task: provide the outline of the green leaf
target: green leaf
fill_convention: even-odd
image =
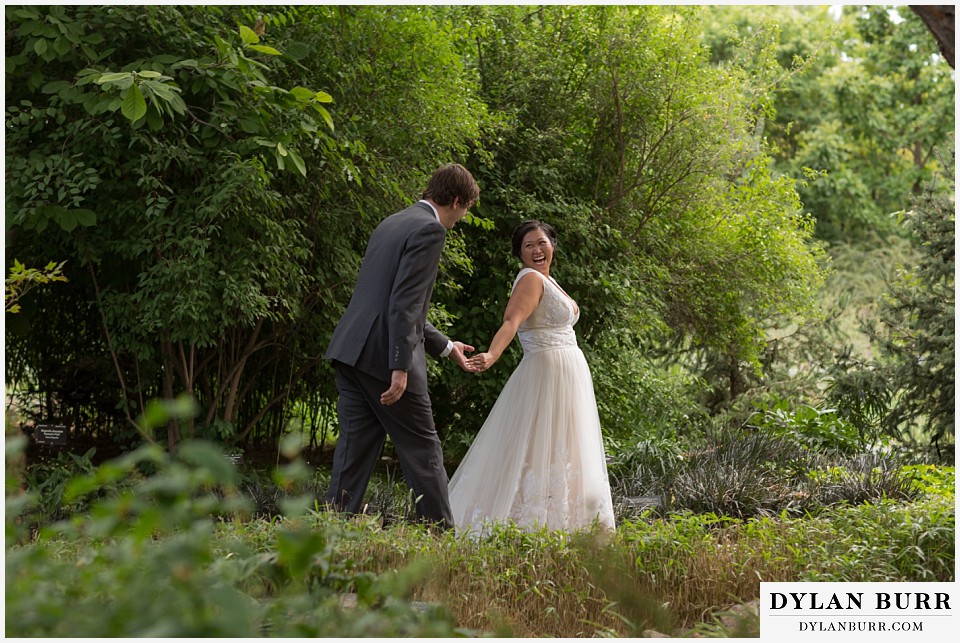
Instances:
[[[229,484],[234,484],[237,480],[237,472],[235,466],[225,459],[222,451],[218,446],[204,442],[186,441],[178,447],[178,456],[187,462],[200,466],[206,470],[214,482]]]
[[[261,45],[249,45],[250,50],[251,49],[265,54],[277,56],[277,55],[281,55],[283,53],[272,47]]]
[[[116,82],[116,81],[131,77],[131,72],[121,72],[119,73],[105,73],[100,76],[96,81],[97,84],[102,84],[110,82]]]
[[[175,112],[183,116],[186,112],[186,107],[185,103],[182,99],[178,94],[173,94],[169,100],[169,104]]]
[[[288,152],[284,145],[278,141],[277,146],[277,151],[280,155],[285,156],[287,156]]]
[[[148,70],[137,72],[137,75],[141,77],[141,78],[145,78],[152,79],[161,77],[162,73],[161,75],[159,72]]]
[[[66,38],[61,37],[56,39],[53,46],[57,54],[61,55],[66,54],[70,50],[71,46],[70,41]]]
[[[297,86],[292,88],[289,93],[295,96],[299,101],[304,102],[308,101],[314,97],[314,92],[311,90],[301,86]]]
[[[283,515],[289,518],[304,516],[316,500],[312,494],[303,494],[295,497],[284,497],[280,502],[280,508]]]
[[[306,57],[310,51],[310,47],[302,42],[293,41],[286,44],[285,51],[286,55],[292,59],[298,61]]]
[[[239,27],[239,31],[243,44],[248,45],[254,44],[259,42],[259,36],[251,29],[242,25]]]
[[[37,54],[42,56],[47,50],[48,45],[46,39],[40,37],[34,44],[34,49]]]
[[[323,103],[329,103],[333,102],[333,97],[329,94],[323,91],[317,91],[314,97],[316,101]]]
[[[57,217],[59,225],[65,232],[72,232],[77,226],[79,222],[76,216],[75,217],[72,211],[62,210]]]
[[[148,109],[147,116],[147,124],[152,131],[158,131],[162,129],[163,125],[163,120],[162,115],[155,105],[153,109]]]
[[[145,99],[139,89],[136,85],[132,85],[125,94],[121,107],[122,114],[131,122],[135,122],[145,115],[147,110]]]
[[[300,156],[293,148],[287,150],[289,158],[292,160],[296,168],[302,176],[306,177],[306,169],[305,164],[303,160]]]
[[[324,108],[318,105],[314,105],[314,107],[321,115],[327,124],[331,131],[334,131],[334,124],[332,119],[328,111]]]
[[[77,77],[76,86],[81,86],[96,81],[101,74],[98,70],[86,68],[77,73]]]
[[[157,97],[169,102],[172,98],[176,89],[176,88],[163,83],[150,80],[145,80],[141,85],[141,89],[145,88],[149,88]]]
[[[239,122],[241,130],[249,134],[258,134],[263,132],[260,120],[251,116],[242,116]]]
[[[96,224],[96,213],[88,209],[76,209],[71,211],[81,226],[88,227]]]

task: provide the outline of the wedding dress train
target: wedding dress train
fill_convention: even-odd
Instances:
[[[474,441],[449,483],[449,494],[456,530],[480,532],[486,523],[511,521],[523,527],[574,530],[591,527],[595,522],[612,531],[615,526],[610,488],[592,379],[587,362],[577,343],[573,326],[580,317],[576,305],[553,279],[527,267],[518,274],[513,286],[527,273],[536,272],[544,281],[544,293],[536,309],[517,331],[525,355],[507,382]]]

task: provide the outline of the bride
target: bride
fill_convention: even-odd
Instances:
[[[547,223],[528,221],[515,228],[512,253],[524,264],[516,278],[501,326],[486,352],[475,355],[468,362],[481,372],[491,367],[518,333],[523,350],[523,358],[507,382],[474,441],[448,485],[456,530],[479,532],[486,523],[511,521],[526,528],[545,528],[571,531],[595,525],[612,531],[615,527],[611,495],[592,378],[582,351],[578,347],[573,326],[579,318],[579,307],[549,274],[557,239],[554,229]]]

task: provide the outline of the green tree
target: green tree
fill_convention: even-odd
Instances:
[[[909,207],[910,200],[940,167],[934,150],[953,133],[955,113],[952,70],[938,53],[936,42],[914,13],[881,6],[845,7],[838,17],[831,16],[827,7],[726,7],[712,10],[713,27],[707,36],[716,60],[730,60],[732,43],[764,41],[766,34],[777,34],[776,57],[782,72],[774,102],[777,117],[766,121],[765,131],[775,149],[779,168],[803,183],[799,190],[804,207],[817,221],[817,237],[831,241],[870,239],[872,234],[897,232],[892,215]]]
[[[918,186],[942,169],[936,146],[950,140],[954,124],[953,78],[926,29],[912,13],[884,7],[851,7],[838,11],[825,7],[728,7],[707,9],[704,36],[716,65],[746,65],[761,97],[765,86],[772,101],[762,128],[778,170],[796,179],[803,209],[816,221],[815,236],[826,241],[831,263],[839,270],[817,296],[831,313],[827,319],[774,333],[784,338],[768,345],[759,377],[749,372],[745,384],[760,393],[777,389],[792,399],[822,402],[821,382],[837,354],[841,360],[868,360],[879,350],[858,328],[863,318],[877,317],[877,304],[885,288],[883,271],[912,252],[905,227],[898,226],[895,214],[908,208]],[[704,363],[703,371],[709,373],[722,368],[716,361]],[[949,191],[941,180],[939,190]]]
[[[756,91],[744,92],[750,81],[743,67],[711,68],[705,50],[698,46],[701,12],[695,8],[631,7],[474,7],[449,11],[457,23],[469,26],[460,47],[470,66],[478,69],[484,100],[506,120],[506,130],[489,145],[493,160],[476,164],[483,191],[479,213],[495,222],[474,252],[475,274],[452,307],[466,338],[483,346],[497,326],[517,264],[509,255],[509,236],[515,224],[530,217],[548,220],[561,236],[555,274],[585,311],[577,331],[592,356],[593,369],[635,373],[650,349],[668,339],[683,348],[708,346],[726,356],[733,374],[756,364],[764,344],[764,329],[773,320],[814,315],[814,294],[823,274],[817,264],[820,252],[808,243],[813,223],[802,215],[793,182],[776,175],[756,131],[764,101]],[[486,402],[491,402],[510,370],[507,360],[497,377],[480,383]],[[485,408],[456,405],[465,426],[483,419]],[[617,387],[640,387],[640,381],[618,382],[597,396],[618,400]],[[451,377],[448,396],[455,400],[466,386]],[[607,423],[623,415],[608,407]],[[629,434],[636,426],[615,427]]]
[[[208,426],[216,420],[225,428],[234,420],[243,372],[251,352],[261,347],[263,323],[280,321],[296,313],[305,276],[297,266],[308,251],[297,219],[282,213],[283,199],[270,184],[278,171],[306,172],[297,147],[327,137],[312,121],[325,114],[326,95],[301,87],[288,91],[267,83],[268,60],[279,55],[247,27],[238,28],[220,9],[89,7],[7,7],[6,19],[15,54],[7,57],[7,213],[16,232],[15,247],[37,248],[41,234],[64,256],[75,258],[71,294],[31,313],[46,320],[43,329],[32,327],[18,364],[23,375],[30,350],[39,352],[42,361],[31,365],[40,379],[51,377],[43,365],[88,356],[91,351],[74,337],[58,353],[37,345],[64,331],[64,324],[79,323],[90,341],[101,327],[104,341],[98,348],[113,355],[124,413],[129,421],[147,394],[172,398],[177,391],[194,391],[207,360],[203,350],[216,346],[221,357],[210,380]],[[166,435],[171,445],[181,438],[175,422]],[[64,321],[60,312],[75,306],[79,315]],[[264,138],[251,121],[259,121],[271,134]]]
[[[882,430],[889,435],[908,438],[914,426],[939,449],[955,434],[955,208],[952,198],[944,195],[940,186],[931,185],[915,200],[914,207],[904,214],[903,224],[914,240],[920,260],[912,267],[901,266],[880,305],[878,320],[867,328],[880,348],[879,359],[863,363],[840,362],[831,393],[836,404],[864,431]],[[953,178],[947,175],[935,180],[953,183]]]
[[[63,392],[64,371],[84,365],[86,379],[104,382],[97,394],[108,409],[117,405],[129,428],[149,397],[191,392],[202,405],[198,421],[169,425],[166,438],[171,445],[187,434],[237,441],[281,434],[296,400],[322,401],[335,395],[321,358],[326,339],[347,298],[366,234],[378,218],[422,187],[427,172],[464,150],[475,134],[482,107],[470,102],[468,85],[457,73],[450,50],[433,42],[443,30],[421,11],[398,8],[394,14],[373,8],[303,7],[261,13],[253,8],[152,6],[147,8],[92,6],[88,7],[7,7],[7,112],[7,218],[13,250],[25,260],[41,250],[67,258],[71,288],[25,300],[23,319],[10,328],[8,375],[13,381],[36,380],[41,389],[81,400],[80,391]],[[371,66],[367,46],[379,48],[390,65]],[[410,149],[423,142],[432,147],[409,164]],[[403,124],[429,123],[423,132]]]

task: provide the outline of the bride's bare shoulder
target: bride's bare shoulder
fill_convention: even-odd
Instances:
[[[521,271],[516,280],[511,295],[531,296],[535,296],[538,300],[542,294],[544,289],[543,279],[537,271],[533,270],[525,272]]]

